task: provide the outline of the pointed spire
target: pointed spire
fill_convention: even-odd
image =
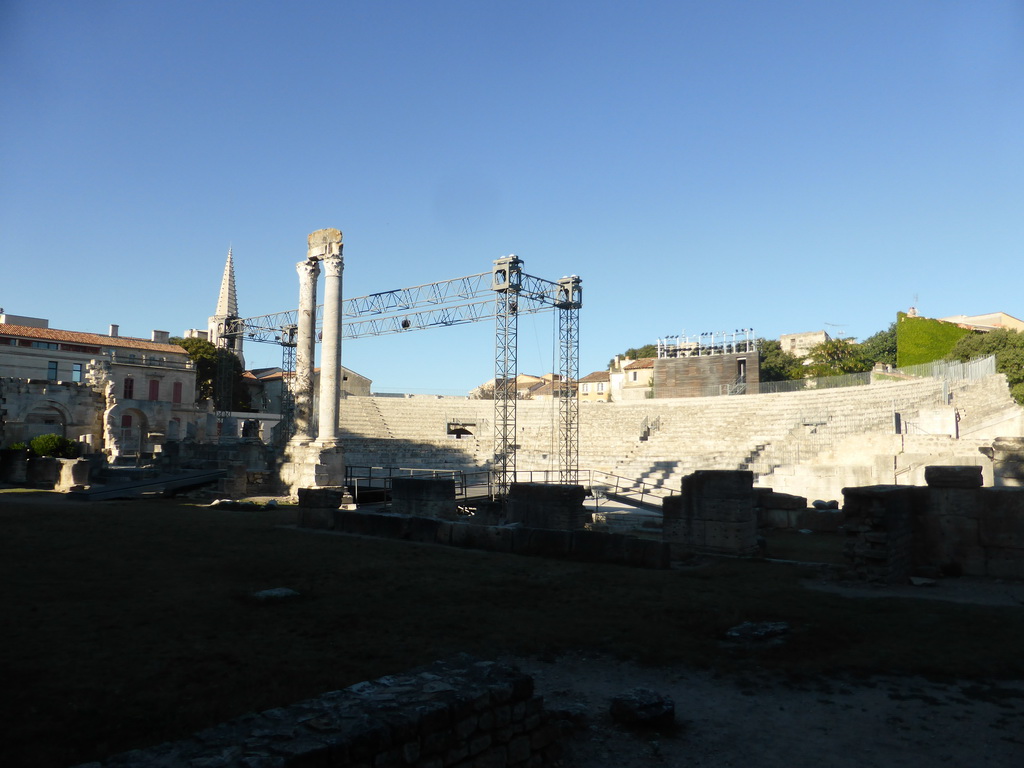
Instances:
[[[216,309],[215,316],[220,317],[238,317],[238,308],[237,303],[232,249],[229,248]]]

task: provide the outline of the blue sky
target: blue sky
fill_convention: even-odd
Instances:
[[[203,326],[214,308],[226,251],[233,246],[242,316],[279,312],[297,305],[296,262],[304,258],[307,233],[328,226],[345,232],[345,294],[354,296],[487,271],[494,259],[516,252],[530,274],[551,279],[578,273],[585,289],[580,331],[582,373],[602,368],[615,353],[674,334],[752,327],[761,336],[817,330],[864,339],[912,305],[931,317],[1002,311],[1024,318],[1020,271],[1024,245],[1024,9],[1023,2],[532,2],[373,1],[349,2],[66,2],[2,0],[0,12],[0,304],[8,313],[48,317],[52,327],[103,332],[115,322],[126,336]],[[460,393],[493,376],[493,327],[483,324],[347,342],[343,362],[384,389]],[[554,319],[548,313],[521,320],[519,370],[536,374],[552,369]],[[251,365],[276,365],[278,348],[246,346]]]

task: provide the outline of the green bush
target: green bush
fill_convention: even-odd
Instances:
[[[35,437],[30,443],[30,448],[33,454],[40,457],[75,458],[79,455],[79,446],[77,442],[56,434],[46,434]]]
[[[949,354],[948,359],[963,361],[981,358],[991,355],[995,355],[997,371],[1005,375],[1012,397],[1020,404],[1024,405],[1024,334],[1006,329],[998,329],[988,333],[972,333],[958,341]]]

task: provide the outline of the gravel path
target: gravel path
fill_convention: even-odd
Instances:
[[[567,742],[566,764],[578,768],[638,768],[642,766],[744,766],[748,768],[863,768],[867,766],[898,766],[902,768],[929,768],[947,766],[1020,768],[1024,763],[1024,681],[934,683],[925,679],[882,676],[865,679],[822,679],[799,683],[767,676],[717,677],[712,673],[681,668],[647,668],[607,658],[569,654],[551,661],[528,658],[506,659],[534,677],[537,692],[544,696],[547,707],[572,712],[578,724]],[[610,697],[636,687],[648,688],[674,698],[677,726],[672,733],[631,731],[613,723],[607,711]]]

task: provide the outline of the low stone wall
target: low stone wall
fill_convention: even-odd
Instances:
[[[495,526],[403,515],[345,510],[312,504],[327,501],[320,496],[329,493],[328,489],[305,489],[314,493],[301,493],[297,521],[299,527],[329,530],[345,533],[522,555],[586,561],[656,569],[670,567],[669,547],[664,542],[617,534],[586,530],[568,531],[526,527],[518,524]]]
[[[358,768],[538,768],[555,764],[560,756],[559,728],[545,716],[542,698],[533,694],[533,678],[503,665],[461,657],[449,662],[440,662],[399,675],[384,677],[289,706],[243,716],[195,734],[189,739],[125,753],[78,768],[153,768],[168,766],[216,766],[220,768],[289,768],[301,766],[348,766]]]
[[[416,514],[420,516],[442,519],[456,519],[455,484],[454,479],[414,478],[393,477],[391,483],[392,511],[399,514],[410,515]]]
[[[909,575],[962,575],[1024,579],[1024,487],[981,487],[981,468],[973,466],[950,467],[927,467],[925,475],[929,487],[905,486],[876,486],[844,489],[846,522],[844,528],[849,538],[846,549],[854,569],[865,578],[893,583],[904,582]]]
[[[591,514],[583,507],[587,491],[583,486],[574,484],[511,483],[507,502],[509,522],[522,524],[527,527],[570,531],[583,529],[587,523],[591,522]]]
[[[843,489],[845,518],[844,530],[848,538],[844,546],[844,553],[857,576],[866,580],[887,583],[905,583],[912,570],[913,521],[920,507],[921,494],[917,488],[905,486],[870,486],[862,488]]]

